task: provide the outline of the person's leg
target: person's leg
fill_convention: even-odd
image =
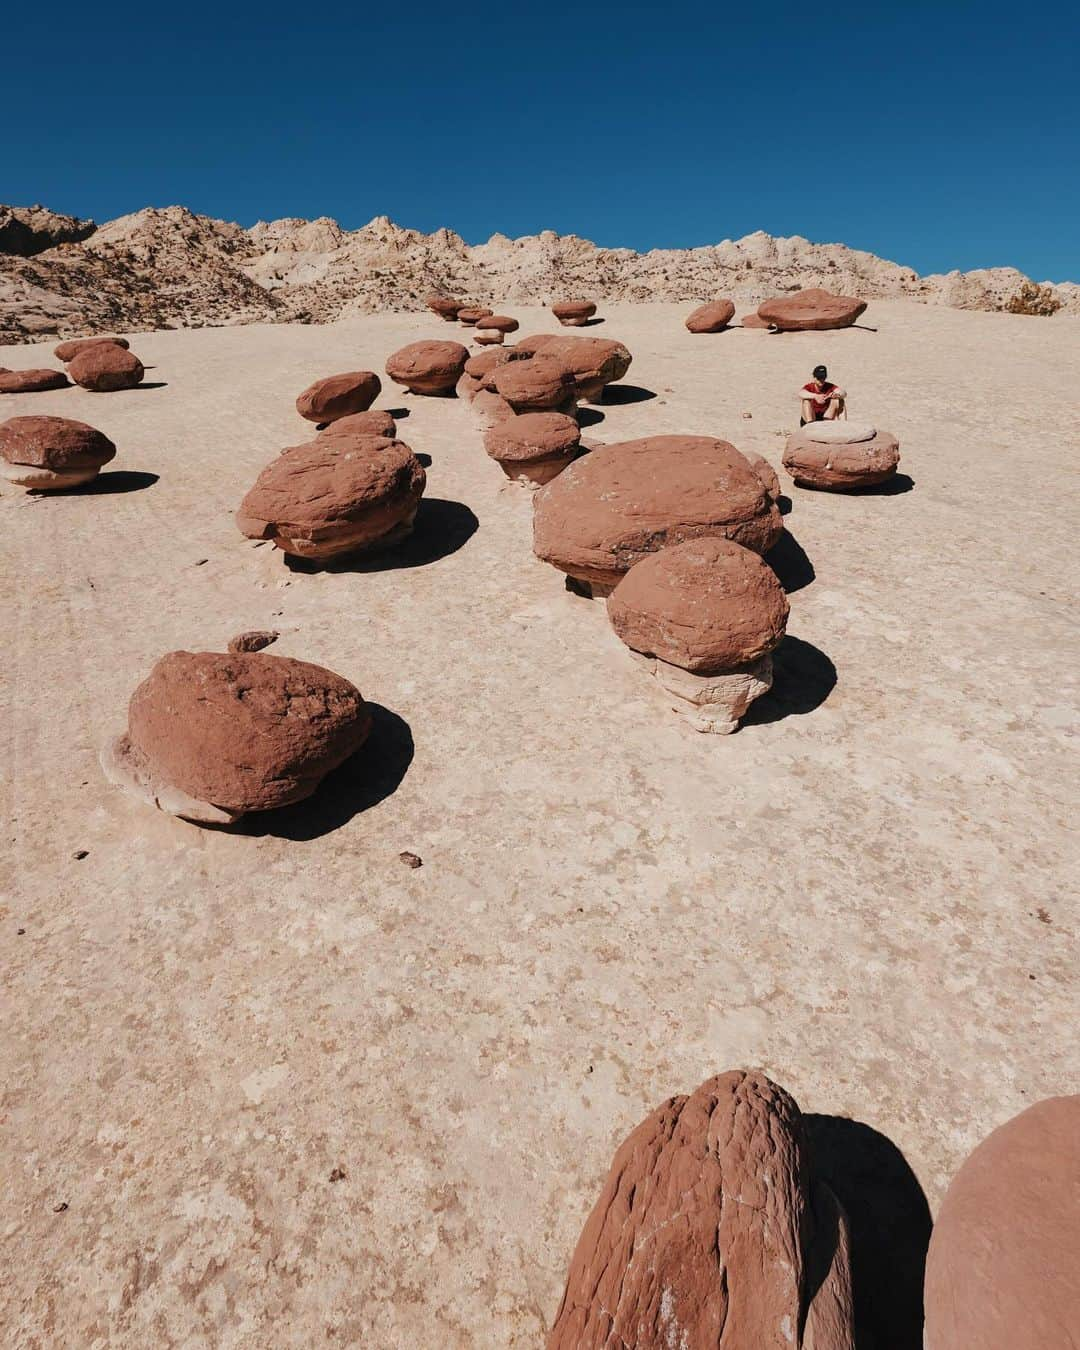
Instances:
[[[840,398],[842,399],[837,400],[837,417],[840,419],[847,420],[846,399]]]
[[[801,416],[803,425],[815,421],[815,413],[813,401],[809,399],[803,399],[801,405]]]
[[[823,415],[823,420],[834,420],[837,418],[840,401],[836,399],[831,399],[827,405]]]

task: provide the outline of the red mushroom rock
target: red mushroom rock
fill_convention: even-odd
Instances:
[[[772,651],[783,638],[789,610],[787,598],[774,572],[756,553],[726,539],[699,538],[659,550],[632,566],[607,599],[608,613],[615,633],[646,665],[669,696],[677,700],[673,705],[699,731],[726,733],[734,731],[752,701],[772,687]]]
[[[386,364],[386,372],[390,379],[417,394],[436,396],[452,393],[469,357],[468,349],[458,342],[425,340],[410,344],[392,354]]]
[[[462,376],[457,385],[457,397],[471,400],[482,390],[489,387],[488,380],[496,367],[514,358],[516,351],[515,347],[504,347],[497,350],[484,351],[473,356],[466,362]]]
[[[319,438],[343,437],[356,435],[395,438],[397,430],[395,421],[388,410],[372,410],[350,414],[330,422],[319,434]]]
[[[132,352],[113,343],[103,343],[81,348],[72,358],[68,366],[68,372],[73,380],[82,387],[93,392],[112,392],[136,387],[142,380],[145,371],[142,363]]]
[[[201,823],[230,824],[245,812],[276,809],[309,797],[324,777],[361,747],[371,728],[371,714],[359,691],[348,681],[322,667],[287,658],[258,654],[177,652],[164,656],[134,693],[129,704],[127,733],[110,743],[102,753],[102,766],[109,779],[169,813]]]
[[[547,1343],[548,1350],[838,1350],[855,1350],[848,1220],[828,1185],[814,1175],[799,1107],[786,1092],[760,1073],[733,1071],[705,1081],[692,1095],[672,1097],[648,1116],[619,1146],[595,1208],[586,1222],[571,1263],[563,1298]]]
[[[67,387],[69,382],[64,372],[46,369],[15,370],[7,370],[0,372],[0,393],[21,393],[42,392]]]
[[[316,423],[333,422],[350,415],[366,412],[378,396],[382,386],[378,375],[370,371],[356,371],[333,375],[317,380],[296,398],[296,409],[303,418]]]
[[[424,470],[407,444],[384,437],[359,435],[347,437],[319,436],[312,442],[286,449],[264,469],[243,501],[236,517],[239,529],[249,538],[268,539],[289,555],[319,559],[387,546],[409,535],[426,479]]]
[[[575,385],[573,376],[559,360],[550,358],[544,353],[526,359],[513,360],[494,368],[490,380],[495,392],[505,399],[516,412],[560,410],[572,405],[575,399]]]
[[[474,337],[475,342],[481,345],[502,345],[504,341],[504,334],[501,330],[477,327]]]
[[[893,434],[841,420],[810,423],[789,437],[782,458],[783,466],[798,486],[839,492],[855,490],[883,483],[895,474],[899,461],[899,441]]]
[[[503,422],[516,416],[514,409],[507,400],[500,395],[486,389],[480,389],[473,397],[471,402],[472,410],[482,430],[487,430]]]
[[[103,433],[82,422],[51,416],[26,416],[12,418],[0,425],[0,476],[17,485],[38,490],[60,490],[80,485],[96,477],[101,467],[115,457],[116,447]]]
[[[615,340],[580,336],[543,334],[523,339],[516,344],[515,350],[520,354],[541,354],[559,362],[573,376],[577,398],[587,402],[600,400],[607,385],[623,378],[631,365],[632,357],[625,345]]]
[[[739,321],[740,325],[745,329],[768,330],[771,326],[768,321],[762,318],[756,313],[752,313],[743,316]]]
[[[968,1157],[948,1188],[931,1236],[925,1275],[925,1345],[927,1350],[1044,1350],[1073,1345],[1080,1320],[1080,1282],[1077,1263],[1080,1250],[1080,1094],[1042,1100],[990,1134]]]
[[[455,321],[462,306],[462,302],[447,296],[439,294],[431,294],[425,298],[425,303],[428,309],[432,311],[448,322]]]
[[[62,342],[54,348],[54,355],[63,362],[67,363],[80,351],[92,346],[105,345],[109,344],[129,349],[129,341],[122,337],[115,337],[101,336],[79,339],[73,339]]]
[[[495,314],[490,314],[479,320],[476,325],[478,329],[499,331],[505,334],[517,331],[519,327],[518,320],[510,316]]]
[[[719,299],[707,303],[694,310],[685,320],[685,327],[693,334],[714,333],[726,329],[735,313],[735,305],[728,299]]]
[[[580,442],[580,428],[574,418],[555,412],[537,412],[505,419],[484,433],[484,443],[487,454],[497,461],[508,478],[532,486],[538,486],[551,480],[569,464],[577,453]]]
[[[489,308],[481,307],[470,307],[472,306],[459,309],[457,317],[460,322],[464,325],[469,326],[475,325],[478,321],[492,315],[493,311]]]
[[[575,300],[552,303],[551,311],[563,326],[582,326],[595,315],[597,307],[594,302],[582,300]]]
[[[663,548],[699,537],[726,538],[763,554],[775,544],[783,529],[780,513],[744,456],[728,442],[704,436],[656,436],[604,447],[578,459],[536,495],[534,514],[534,551],[538,557],[590,587],[594,595],[606,595],[637,561]]]
[[[866,302],[850,297],[835,295],[823,289],[812,288],[768,299],[758,306],[757,312],[760,319],[782,331],[819,331],[849,327],[860,317],[867,307]]]

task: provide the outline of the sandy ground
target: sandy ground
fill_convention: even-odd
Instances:
[[[852,392],[852,414],[897,432],[912,491],[853,498],[796,491],[778,566],[793,595],[776,688],[734,737],[700,737],[678,720],[608,632],[603,605],[574,597],[530,552],[531,499],[486,458],[467,406],[385,390],[378,406],[410,408],[399,434],[433,461],[417,541],[395,564],[306,576],[238,534],[231,513],[263,463],[306,436],[292,399],[315,376],[382,363],[403,342],[455,332],[421,315],[372,317],[329,327],[265,327],[142,334],[132,344],[151,368],[144,388],[106,396],[70,390],[3,398],[0,414],[53,413],[90,421],[116,440],[120,455],[96,492],[38,499],[4,487],[3,712],[8,836],[0,911],[3,994],[0,1051],[0,1341],[15,1347],[538,1347],[557,1307],[568,1259],[619,1139],[660,1100],[728,1067],[758,1066],[794,1092],[856,1217],[858,1243],[893,1265],[892,1289],[872,1288],[868,1261],[859,1297],[881,1345],[916,1345],[919,1242],[951,1175],[978,1138],[1040,1097],[1080,1089],[1070,734],[1075,725],[1075,506],[1080,324],[875,301],[864,318],[880,330],[778,337],[747,331],[692,338],[676,305],[612,306],[595,334],[621,337],[636,355],[628,380],[658,396],[609,405],[587,434],[607,442],[655,432],[716,433],[779,462],[798,387],[819,360]],[[103,782],[96,753],[157,656],[171,649],[219,649],[238,630],[280,628],[276,652],[316,661],[353,680],[382,710],[373,744],[310,805],[252,821],[246,833],[208,832],[149,810]],[[56,365],[45,347],[9,347],[5,366]],[[549,316],[520,309],[524,330],[556,327]]]

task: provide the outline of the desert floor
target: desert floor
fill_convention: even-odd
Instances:
[[[132,335],[149,369],[143,388],[105,396],[73,389],[0,399],[0,416],[46,412],[91,421],[120,448],[96,490],[49,498],[3,488],[3,723],[9,827],[1,897],[0,1340],[15,1347],[538,1347],[557,1308],[567,1263],[617,1144],[651,1107],[726,1067],[759,1066],[794,1093],[855,1225],[861,1315],[887,1346],[917,1346],[919,1247],[951,1174],[982,1135],[1040,1097],[1080,1089],[1071,739],[1076,707],[1075,529],[1080,323],[873,302],[860,329],[819,335],[686,334],[679,305],[611,306],[595,335],[621,337],[635,353],[630,385],[585,434],[605,443],[664,431],[720,435],[779,464],[786,430],[797,424],[795,392],[820,360],[851,393],[851,414],[897,432],[912,490],[868,497],[787,491],[793,504],[776,564],[793,595],[775,688],[733,737],[700,736],[685,726],[608,631],[603,605],[574,596],[530,551],[531,498],[487,459],[467,405],[385,390],[377,406],[409,409],[398,434],[432,461],[416,538],[402,553],[356,569],[307,574],[239,535],[231,515],[256,473],[280,448],[308,438],[292,400],[316,376],[382,363],[403,342],[460,331],[423,315],[383,315],[326,327],[270,326]],[[381,707],[373,742],[310,803],[216,833],[156,813],[105,783],[96,755],[157,656],[175,648],[220,650],[235,632],[279,628],[276,652],[337,670]],[[57,365],[49,346],[2,348],[0,365]],[[526,331],[557,328],[550,314],[514,307]]]

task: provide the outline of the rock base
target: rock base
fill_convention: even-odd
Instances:
[[[657,658],[630,651],[630,656],[653,675],[669,699],[671,708],[684,717],[696,731],[705,733],[728,734],[735,731],[750,705],[771,688],[773,676],[772,657],[768,656],[731,670],[709,675],[694,674]]]
[[[160,779],[145,756],[136,748],[126,734],[112,739],[102,750],[99,758],[103,772],[109,781],[150,805],[164,812],[198,824],[217,825],[231,825],[243,814],[192,797],[180,789]]]
[[[532,489],[542,486],[553,479],[566,468],[576,456],[576,448],[568,454],[525,463],[518,461],[499,461],[500,468],[510,481]]]
[[[40,466],[12,464],[0,460],[0,479],[29,490],[42,491],[60,491],[76,487],[91,481],[98,476],[99,468],[95,466],[83,469],[55,470]]]
[[[387,532],[373,539],[369,537],[370,527],[361,525],[349,529],[345,527],[333,537],[314,540],[275,536],[272,541],[274,546],[288,555],[313,560],[323,560],[345,555],[381,551],[400,542],[412,534],[416,513],[415,508],[412,513]]]

